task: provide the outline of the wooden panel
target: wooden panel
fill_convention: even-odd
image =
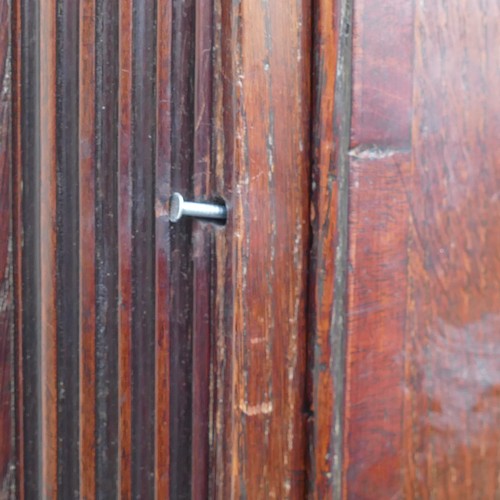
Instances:
[[[192,451],[192,335],[194,315],[191,223],[186,222],[173,229],[166,216],[166,204],[173,185],[190,197],[193,187],[194,81],[195,63],[194,3],[148,2],[83,1],[78,4],[68,0],[36,2],[15,1],[15,89],[19,89],[14,114],[15,173],[14,196],[7,192],[1,224],[15,224],[16,310],[19,356],[17,396],[19,498],[36,497],[42,491],[48,498],[187,497],[191,491],[191,457],[197,453],[204,458],[202,482],[208,484],[208,416]],[[5,461],[4,485],[12,490],[14,433],[9,431],[8,451],[0,455]],[[209,127],[210,103],[206,103],[204,146],[197,151],[199,158],[210,157]],[[6,342],[4,368],[13,376],[13,346]],[[202,265],[196,285],[210,291],[210,276]],[[11,173],[2,153],[2,186],[9,190]],[[5,324],[13,334],[12,286]],[[0,415],[7,431],[7,417],[13,418],[13,402],[3,397],[9,411]],[[209,384],[203,378],[201,405],[208,400]],[[211,60],[204,48],[210,39],[199,47],[200,61]],[[208,294],[196,321],[205,321]],[[1,389],[9,394],[11,380],[2,378]],[[2,122],[9,119],[10,107],[2,107]],[[198,102],[198,117],[205,107]],[[8,251],[1,262],[10,262]],[[209,413],[203,406],[197,413]]]
[[[308,235],[309,145],[310,15],[309,4],[305,2],[283,4],[252,1],[238,3],[223,1],[217,6],[221,27],[221,52],[214,72],[223,74],[222,88],[216,92],[216,128],[224,132],[217,145],[217,185],[231,207],[226,230],[219,235],[217,245],[217,266],[222,266],[217,285],[216,340],[216,399],[219,403],[215,419],[216,473],[215,496],[222,498],[246,496],[250,498],[299,498],[304,496],[306,483],[305,470],[306,439],[305,386],[306,355],[305,314]]]
[[[371,157],[366,151],[359,156],[351,156],[350,171],[350,200],[349,223],[351,231],[349,247],[348,332],[346,378],[345,423],[344,491],[347,498],[398,498],[403,490],[404,457],[401,448],[404,426],[401,416],[403,404],[404,352],[406,309],[408,224],[408,202],[402,175],[408,168],[410,153],[392,153]]]
[[[413,3],[403,0],[396,5],[392,2],[356,2],[353,14],[353,45],[352,108],[349,179],[349,234],[347,330],[343,493],[347,498],[363,498],[398,497],[403,490],[404,455],[401,448],[405,428],[401,416],[403,401],[404,360],[403,356],[405,339],[408,225],[409,212],[403,175],[408,169],[410,159],[413,65]]]
[[[0,302],[0,498],[14,498],[16,494],[15,471],[16,456],[15,437],[15,410],[14,387],[15,354],[14,345],[14,274],[13,249],[14,241],[12,212],[13,204],[12,136],[11,131],[12,105],[12,83],[10,21],[12,12],[9,1],[0,1],[0,22],[2,29],[0,36],[0,223]]]
[[[413,30],[413,0],[383,0],[375,3],[365,0],[356,0],[354,4],[353,17],[353,51],[352,55],[353,73],[352,77],[353,97],[351,147],[374,145],[380,147],[407,148],[410,138],[412,106]]]
[[[495,2],[354,2],[353,23],[352,79],[348,74],[344,86],[339,81],[350,68],[341,61],[352,57],[347,43],[340,38],[334,116],[349,109],[338,93],[352,94],[352,116],[349,120],[349,210],[347,232],[342,231],[348,215],[341,212],[341,176],[332,177],[332,182],[339,182],[338,190],[327,190],[319,174],[319,189],[313,199],[313,280],[311,284],[312,388],[311,492],[318,497],[326,490],[337,498],[497,498],[499,472],[498,435],[498,375],[499,243],[497,235],[499,177],[498,158],[498,66],[494,57],[500,31],[492,19],[499,14]],[[332,173],[343,167],[343,128],[336,128],[335,118],[329,139],[334,149]],[[328,147],[328,140],[321,137],[321,109],[328,109],[329,99],[322,87],[317,87],[324,96],[315,108],[317,150]],[[349,254],[323,250],[329,230],[349,239]],[[347,288],[320,288],[334,271],[337,284],[347,268]],[[342,291],[347,292],[346,324],[337,323]],[[342,334],[346,337],[345,372],[339,368],[343,354],[331,349],[334,341],[341,350]],[[324,457],[337,461],[343,471],[339,479]],[[323,58],[316,61],[317,79],[321,82]],[[336,449],[335,437],[343,436],[343,450]],[[314,154],[314,169],[321,165],[321,153]],[[337,213],[331,219],[331,203],[337,203]],[[325,338],[330,352],[325,360]],[[340,404],[341,418],[334,418]],[[322,328],[330,323],[328,335]],[[324,449],[334,450],[331,458]]]
[[[405,495],[440,498],[499,498],[498,473],[500,466],[500,363],[500,326],[498,313],[500,309],[500,233],[497,228],[500,215],[500,168],[499,164],[500,106],[498,95],[500,80],[498,56],[500,28],[496,20],[500,14],[498,1],[448,2],[442,1],[417,3],[415,27],[415,52],[414,109],[412,129],[413,153],[412,164],[407,179],[411,217],[408,263],[409,272],[407,335],[405,358],[405,485]]]

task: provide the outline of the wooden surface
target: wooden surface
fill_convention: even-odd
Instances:
[[[10,2],[0,1],[0,24],[3,28],[0,34],[0,222],[0,386],[0,498],[12,498],[15,491],[16,438],[14,383],[15,357],[14,330],[15,322],[13,260],[14,256],[13,247],[14,243],[12,210],[13,198],[13,172],[11,167],[13,146],[11,126],[13,93],[12,84],[11,53],[12,47],[10,29],[12,12]]]
[[[217,180],[215,191],[225,197],[231,210],[225,231],[217,235],[217,266],[215,391],[217,404],[215,411],[215,497],[220,498],[301,498],[305,495],[306,477],[306,408],[305,389],[306,361],[306,285],[308,240],[310,72],[310,8],[308,3],[248,2],[235,3],[224,0],[216,5],[216,24],[221,30],[216,39],[216,130],[218,134],[216,144]]]
[[[1,422],[6,437],[0,449],[2,488],[19,498],[36,498],[39,493],[48,498],[154,498],[187,498],[191,490],[192,381],[193,277],[191,260],[192,234],[188,223],[173,231],[165,212],[172,181],[177,189],[192,193],[193,90],[195,51],[193,19],[194,4],[142,2],[43,1],[13,1],[14,118],[12,162],[10,155],[10,75],[8,44],[9,30],[2,31],[2,72],[1,131],[2,229],[15,238],[2,240],[0,256],[6,272],[1,279],[6,301],[1,314],[2,403]],[[203,426],[207,438],[196,444],[204,456],[208,454],[208,430]],[[9,2],[0,3],[2,20],[10,18]],[[200,275],[197,283],[209,290],[209,275]],[[13,318],[19,355],[14,364]],[[18,372],[15,403],[13,397],[14,367]],[[17,454],[17,485],[14,491],[14,463]],[[14,290],[17,298],[16,317],[13,308]]]
[[[312,367],[313,412],[311,490],[320,499],[328,490],[338,498],[498,498],[498,473],[500,469],[498,425],[500,418],[498,352],[500,341],[498,323],[500,272],[498,231],[493,221],[499,219],[498,114],[498,45],[500,32],[494,19],[498,14],[496,2],[366,2],[362,0],[353,3],[352,24],[352,49],[339,43],[339,76],[350,70],[348,101],[339,101],[343,112],[352,104],[350,130],[334,130],[330,138],[315,134],[320,152],[348,136],[348,212],[341,213],[339,179],[335,174],[331,192],[321,182],[321,168],[327,163],[318,156],[319,191],[314,207],[320,206],[318,238],[313,245],[313,262],[317,268],[312,281],[313,346],[315,363]],[[330,269],[335,262],[336,284],[347,269],[347,279],[342,291],[347,299],[345,323],[336,324],[338,298],[320,271]],[[329,231],[348,238],[348,252],[342,261],[333,244],[323,250]],[[345,339],[345,369],[331,379],[327,367],[334,372],[340,361],[333,348]],[[335,387],[343,384],[342,419],[335,418],[336,399],[321,395],[327,385],[326,394],[339,394]],[[318,128],[325,123],[322,112],[328,103],[325,99],[314,117]],[[331,203],[339,207],[334,219],[328,219]],[[320,78],[315,88],[320,95],[325,93]],[[342,56],[352,60],[352,67],[342,65]],[[331,169],[334,175],[342,165],[341,160]],[[337,477],[335,459],[343,472]],[[320,53],[327,58],[328,50],[322,47]],[[330,450],[338,450],[331,460]],[[324,202],[321,193],[329,193]]]
[[[499,495],[500,444],[500,164],[500,46],[499,7],[494,0],[411,1],[323,0],[291,3],[217,0],[102,0],[0,0],[0,62],[0,471],[0,498],[339,498],[352,499],[409,498],[497,499]],[[226,226],[186,220],[172,226],[166,217],[170,192],[179,190],[188,198],[225,200],[229,213]]]

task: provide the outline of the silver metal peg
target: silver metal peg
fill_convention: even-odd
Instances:
[[[169,216],[170,222],[178,222],[183,216],[187,216],[206,219],[226,220],[227,211],[225,206],[221,204],[198,202],[193,202],[185,201],[182,195],[176,192],[172,194],[170,198]]]

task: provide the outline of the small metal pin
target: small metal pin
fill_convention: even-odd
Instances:
[[[221,204],[196,202],[191,202],[185,201],[182,195],[176,192],[170,197],[169,218],[171,222],[178,222],[183,216],[187,216],[206,219],[215,219],[224,221],[227,215],[227,211],[225,206]]]

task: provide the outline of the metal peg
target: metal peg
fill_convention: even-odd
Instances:
[[[187,216],[206,219],[226,220],[227,212],[225,205],[211,203],[193,202],[185,201],[182,195],[176,192],[172,194],[170,199],[169,218],[171,222],[178,222],[183,216]]]

